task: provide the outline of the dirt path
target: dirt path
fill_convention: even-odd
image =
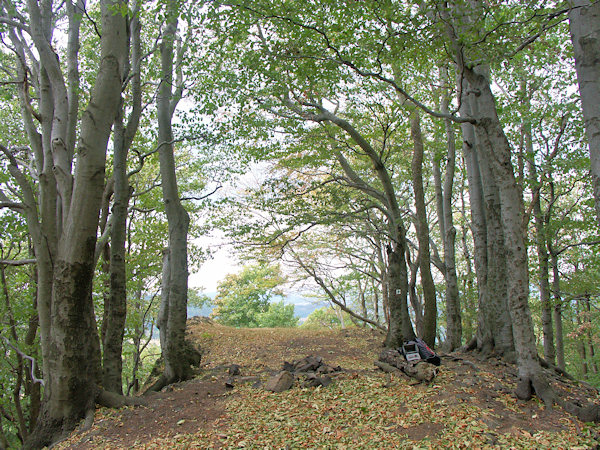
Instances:
[[[372,366],[381,349],[382,334],[370,330],[234,329],[196,320],[189,323],[189,338],[200,344],[204,352],[202,368],[198,378],[169,387],[162,392],[149,396],[147,406],[119,410],[99,409],[92,429],[82,434],[75,434],[58,448],[94,449],[99,448],[320,448],[338,445],[342,448],[411,448],[415,445],[425,448],[517,447],[544,448],[590,448],[599,443],[600,427],[583,424],[557,407],[546,411],[538,401],[518,402],[512,394],[516,380],[514,368],[496,360],[481,362],[468,355],[445,356],[439,376],[429,385],[416,384],[400,375],[383,374]],[[345,369],[328,388],[296,388],[279,394],[266,392],[258,386],[280,369],[284,361],[298,360],[308,355],[321,356],[327,364]],[[569,389],[573,397],[591,396],[587,390],[566,384],[561,389]],[[240,374],[231,380],[227,369],[233,364],[240,365]]]

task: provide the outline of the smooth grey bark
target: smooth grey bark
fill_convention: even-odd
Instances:
[[[600,3],[595,0],[568,0],[569,12],[569,25],[574,52],[576,69],[583,114],[590,155],[591,174],[597,218],[600,226]]]
[[[463,149],[467,170],[470,197],[475,266],[479,296],[478,306],[477,347],[484,355],[494,351],[500,354],[510,354],[514,349],[511,324],[508,309],[506,278],[506,253],[504,247],[504,236],[502,228],[498,189],[493,176],[487,159],[480,149],[474,126],[469,123],[462,123]],[[468,117],[472,116],[472,93],[468,91],[468,86],[463,81],[461,107],[461,113]]]
[[[469,231],[468,218],[466,211],[465,193],[468,189],[465,184],[466,180],[464,175],[460,179],[461,183],[460,192],[462,221],[461,228],[461,243],[463,258],[466,263],[466,274],[463,275],[462,280],[464,304],[464,311],[467,313],[463,316],[464,324],[463,333],[467,344],[471,343],[477,329],[476,322],[469,312],[476,312],[475,319],[478,309],[476,301],[472,301],[472,293],[475,292],[474,283],[476,276],[473,271],[472,258],[468,242]],[[475,343],[478,341],[475,337]]]
[[[111,242],[110,249],[110,277],[109,294],[104,306],[105,310],[102,339],[103,349],[103,359],[102,363],[103,373],[102,386],[108,391],[122,394],[122,349],[127,309],[127,298],[125,250],[128,207],[131,191],[127,175],[127,156],[137,130],[141,114],[141,52],[139,10],[140,2],[137,2],[132,14],[129,26],[131,43],[130,63],[124,68],[124,79],[130,75],[132,105],[127,124],[124,124],[124,102],[122,101],[114,124],[113,149],[113,161],[114,199],[112,210]]]
[[[159,380],[152,386],[152,390],[158,390],[167,384],[188,379],[192,376],[191,362],[188,346],[185,341],[185,333],[187,317],[188,268],[187,255],[187,240],[189,225],[189,217],[180,200],[177,184],[172,127],[172,120],[175,109],[181,96],[181,83],[173,91],[174,75],[175,45],[179,12],[175,1],[168,1],[166,5],[167,18],[164,25],[160,47],[162,77],[159,85],[157,99],[157,111],[160,171],[161,175],[163,200],[168,223],[169,243],[166,262],[168,266],[168,278],[162,281],[163,298],[167,300],[166,311],[161,305],[162,323],[160,330],[162,355],[164,359],[164,371]]]
[[[413,143],[413,157],[411,165],[413,188],[415,199],[416,218],[415,222],[419,249],[418,263],[419,263],[421,283],[423,290],[424,306],[422,339],[433,349],[435,345],[437,326],[437,306],[435,286],[431,272],[431,263],[429,243],[429,229],[425,201],[422,172],[424,149],[420,121],[420,113],[416,110],[412,110],[410,120],[411,136]]]
[[[579,354],[581,367],[581,371],[584,378],[588,378],[588,364],[586,348],[585,343],[583,336],[579,336],[576,342],[576,347]],[[577,297],[575,304],[575,323],[574,329],[581,329],[582,325],[582,319],[581,315],[582,311],[581,303],[581,299]]]
[[[36,448],[48,444],[72,430],[80,419],[94,407],[100,373],[100,360],[99,343],[91,294],[94,269],[93,265],[99,212],[104,181],[106,149],[111,127],[118,107],[126,48],[126,29],[125,18],[112,12],[118,2],[105,0],[101,2],[103,32],[101,40],[101,60],[90,101],[80,121],[77,169],[75,175],[71,175],[71,163],[65,143],[68,139],[68,96],[57,58],[44,31],[51,11],[49,2],[40,5],[33,0],[27,2],[31,23],[32,37],[49,82],[50,90],[46,101],[53,106],[52,124],[50,128],[50,148],[45,146],[44,152],[51,152],[52,160],[44,160],[44,166],[52,163],[59,197],[58,208],[61,214],[50,229],[60,231],[52,264],[51,297],[40,299],[42,303],[40,322],[42,339],[50,339],[43,345],[45,391],[41,413],[34,431],[26,443],[25,448]],[[35,254],[45,256],[38,243]],[[45,207],[58,209],[55,203]]]
[[[452,198],[456,157],[455,138],[454,126],[449,119],[444,119],[444,124],[447,148],[446,162],[443,186],[442,185],[439,161],[434,158],[433,165],[434,181],[435,185],[438,221],[443,244],[446,310],[446,346],[448,351],[452,351],[460,347],[462,342],[462,323],[461,308],[456,267],[455,247],[456,233],[453,220]],[[446,86],[443,91],[440,111],[445,114],[449,114],[449,100],[448,89]],[[447,69],[440,70],[442,83],[448,83]]]
[[[552,304],[550,299],[549,276],[549,265],[547,248],[546,225],[541,208],[540,191],[541,187],[538,179],[536,165],[529,159],[527,164],[529,173],[530,181],[533,191],[533,209],[535,232],[535,239],[538,258],[538,285],[540,293],[540,299],[542,311],[541,319],[542,323],[544,357],[547,362],[554,364],[555,360],[554,335],[552,320]],[[524,146],[529,158],[533,158],[533,152],[531,123],[527,121],[523,124]]]
[[[498,118],[495,102],[486,70],[481,68],[473,68],[463,65],[462,70],[469,85],[478,95],[473,97],[472,114],[476,121],[475,132],[481,153],[488,161],[492,161],[492,174],[498,186],[505,248],[507,253],[507,259],[511,264],[511,270],[507,272],[508,302],[512,324],[514,342],[520,379],[520,391],[522,397],[528,396],[532,387],[546,403],[554,400],[543,397],[548,388],[542,372],[537,352],[532,320],[528,302],[529,290],[529,279],[527,251],[523,227],[523,208],[522,199],[514,175],[511,159],[511,149]]]
[[[335,151],[335,156],[343,171],[346,176],[348,185],[362,192],[376,201],[386,217],[390,243],[386,245],[387,261],[387,269],[383,291],[384,301],[387,300],[388,314],[388,333],[385,341],[387,346],[399,346],[406,340],[413,339],[415,335],[408,311],[408,280],[405,253],[407,247],[406,232],[391,176],[379,154],[371,144],[351,123],[335,114],[318,104],[295,104],[290,99],[282,101],[284,105],[304,120],[319,123],[328,122],[337,126],[349,136],[369,159],[373,165],[373,170],[381,186],[381,190],[370,185],[354,170],[349,162],[340,151]],[[307,106],[318,113],[308,112],[302,108]],[[403,323],[396,323],[399,319]]]
[[[590,365],[589,363],[590,372],[594,374],[598,373],[598,364],[595,357],[596,355],[596,350],[594,347],[594,340],[592,334],[592,309],[590,303],[590,294],[586,293],[583,297],[583,319],[586,323],[585,329],[587,330],[585,334],[585,340],[587,353],[590,358]]]
[[[597,374],[599,370],[598,365],[595,358],[595,350],[592,333],[593,326],[592,325],[592,314],[590,300],[590,294],[586,293],[583,298],[584,306],[584,316],[583,320],[587,323],[586,327],[586,346],[589,357],[590,362],[589,364],[590,370],[593,374]]]
[[[408,287],[410,306],[412,306],[414,317],[415,328],[417,336],[423,336],[423,305],[419,296],[418,296],[416,287],[417,283],[417,277],[419,266],[417,262],[411,262],[411,254],[410,249],[407,248],[406,255],[406,260],[409,271],[409,282]],[[419,257],[417,253],[417,261]]]
[[[557,365],[561,370],[566,370],[565,354],[564,349],[564,338],[562,312],[562,301],[560,289],[560,277],[558,255],[554,249],[551,242],[547,240],[547,246],[550,257],[550,263],[553,275],[552,285],[553,299],[554,304],[553,313],[553,317],[555,332],[556,344],[555,348]],[[551,196],[550,201],[554,201],[554,190],[551,182]]]

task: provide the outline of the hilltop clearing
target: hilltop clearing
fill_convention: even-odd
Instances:
[[[201,371],[196,379],[175,385],[149,396],[147,406],[117,410],[99,409],[91,430],[75,434],[57,448],[334,448],[477,448],[494,446],[532,448],[595,448],[600,442],[600,426],[583,423],[558,407],[546,411],[537,399],[527,402],[519,402],[513,394],[516,382],[516,368],[495,359],[479,362],[474,354],[443,355],[440,373],[430,384],[420,384],[399,374],[386,374],[373,366],[381,350],[382,335],[375,331],[353,328],[345,330],[307,329],[237,329],[217,325],[205,320],[194,320],[189,323],[189,338],[202,347],[204,353]],[[333,381],[328,387],[303,388],[298,385],[282,393],[266,392],[261,385],[281,369],[283,362],[301,359],[308,355],[320,356],[329,366],[341,366],[344,371],[332,375]],[[593,390],[567,382],[557,382],[556,388],[568,392],[573,400],[584,403],[594,397]]]

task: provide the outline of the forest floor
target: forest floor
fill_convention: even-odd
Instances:
[[[527,402],[518,401],[513,394],[516,381],[516,368],[495,359],[479,361],[474,354],[443,355],[439,375],[429,384],[421,384],[400,374],[385,374],[372,365],[382,348],[383,337],[379,332],[355,328],[343,330],[311,329],[235,329],[196,319],[189,322],[189,337],[204,350],[203,363],[197,378],[169,387],[162,392],[150,395],[146,406],[116,410],[103,408],[97,411],[93,427],[84,433],[77,432],[55,448],[89,449],[154,448],[357,448],[550,448],[581,449],[598,448],[600,441],[600,425],[583,423],[558,407],[546,410],[536,398]],[[281,393],[267,392],[260,387],[261,383],[280,370],[284,361],[298,360],[309,355],[321,356],[327,365],[343,367],[328,387],[306,388],[296,386]],[[600,397],[590,398],[590,389],[558,380],[554,387],[578,402],[599,401]],[[230,364],[241,365],[241,372],[228,387]]]

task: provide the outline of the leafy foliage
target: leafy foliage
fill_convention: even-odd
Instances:
[[[294,305],[287,305],[282,301],[275,303],[270,303],[273,298],[282,294],[280,287],[285,281],[278,266],[260,265],[245,266],[238,274],[229,274],[223,281],[219,283],[217,295],[213,301],[215,308],[212,315],[219,322],[226,325],[240,327],[285,327],[296,326],[298,320],[294,316]]]

